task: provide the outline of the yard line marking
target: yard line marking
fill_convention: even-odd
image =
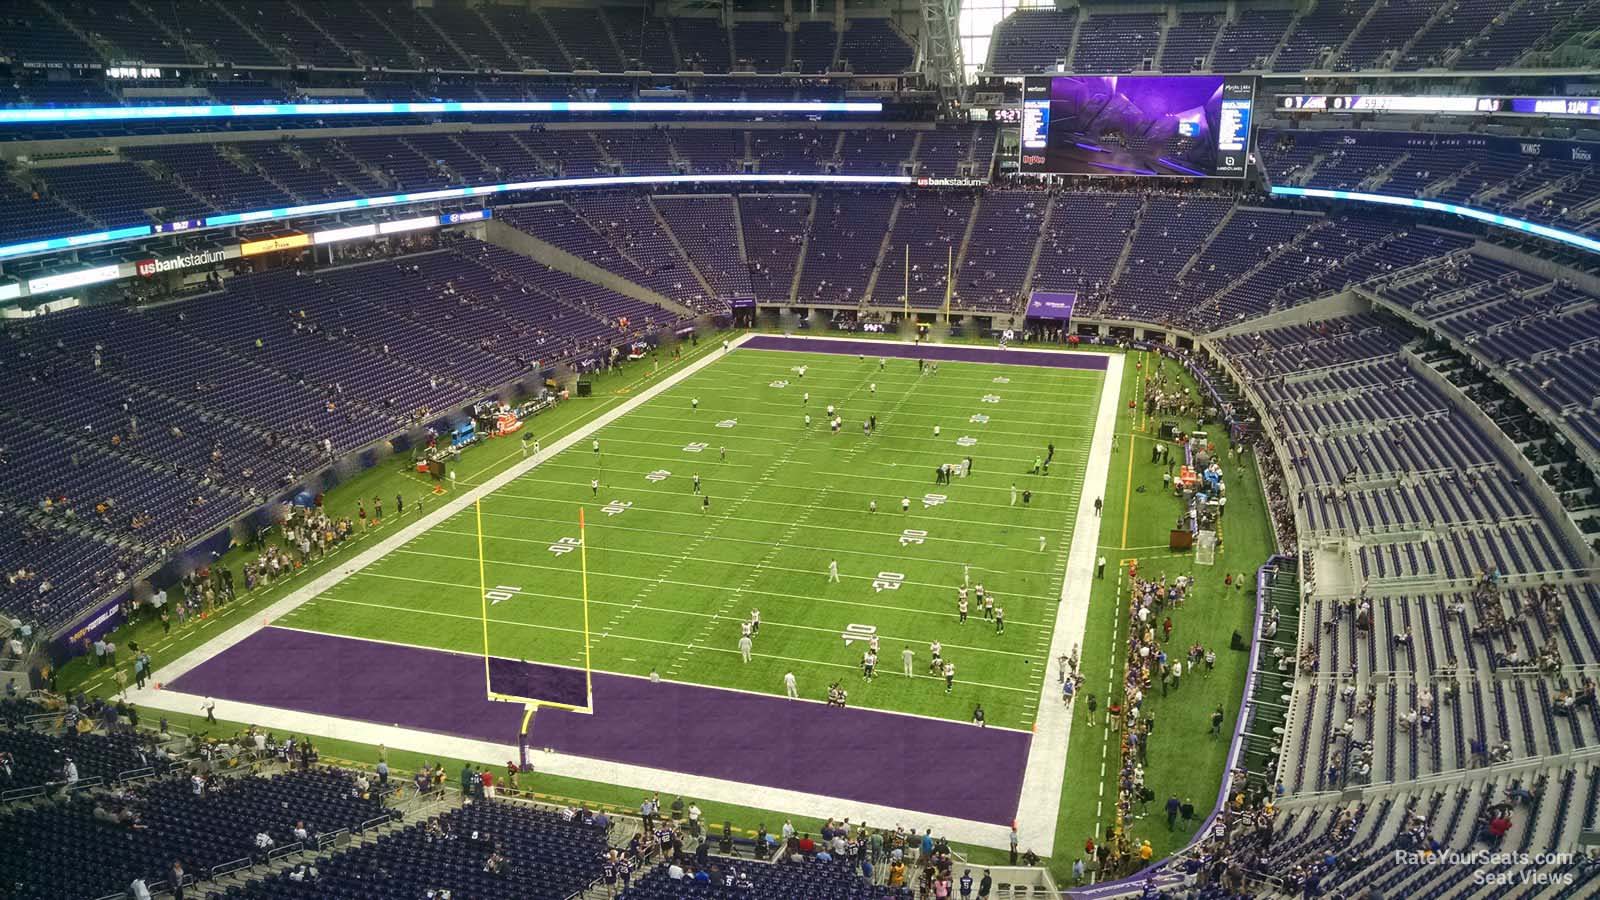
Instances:
[[[1053,399],[1035,400],[1023,398],[1022,394],[1043,394],[1047,397],[1055,396],[1048,392],[1019,390],[1014,392],[1007,388],[1006,396],[1011,406],[1047,406],[1058,411],[1064,408],[1071,412],[1086,413],[1092,410],[1092,405],[1082,405],[1075,403],[1063,403],[1058,396]],[[759,393],[727,393],[711,388],[697,386],[694,390],[700,398],[712,398],[731,397],[747,407],[751,401],[766,406],[780,406],[780,401],[767,399]],[[948,384],[941,387],[941,392],[947,394],[954,390],[970,390],[985,392],[985,388],[969,384]],[[823,405],[830,401],[826,398],[819,398]],[[932,406],[939,404],[918,404]]]
[[[571,573],[569,569],[544,564],[506,560],[488,560],[492,565]],[[462,561],[471,561],[474,557],[425,551],[407,550],[400,548],[391,554],[413,555]],[[633,575],[617,572],[592,572],[591,577],[608,578],[652,582],[651,575]],[[1053,597],[1000,590],[997,595],[1012,598],[1050,603],[1055,602]],[[717,590],[719,586],[701,584],[693,582],[681,582],[668,579],[664,575],[654,579],[654,583],[665,582],[681,586]],[[950,586],[905,580],[904,584],[940,590],[948,590]],[[870,582],[874,581],[876,576],[848,575],[841,574],[840,578]],[[813,599],[797,595],[768,591],[751,591],[773,596]],[[1011,623],[1007,624],[1026,624],[1021,622]]]
[[[868,609],[929,615],[942,619],[956,619],[956,613],[931,612],[927,609],[891,605],[880,602],[851,601],[765,591],[751,591],[746,592],[782,598],[860,607]],[[356,573],[351,577],[370,577],[450,587],[470,587],[465,585],[407,576],[393,575],[370,571]],[[591,598],[590,603],[602,605],[631,605],[634,609],[642,606],[636,601],[602,601]],[[575,600],[579,598],[523,590],[524,594],[559,600]],[[1008,619],[1007,625],[1028,628],[1045,628],[1044,624]],[[682,612],[686,614],[711,615],[704,613],[690,613],[669,607],[645,606],[646,610],[668,612]],[[719,589],[718,587],[685,582],[674,582],[675,585],[693,587],[709,590]],[[837,632],[836,628],[824,629],[830,633]],[[472,585],[472,590],[476,591],[476,587]]]
[[[977,526],[992,529],[998,525],[991,521],[977,521],[921,512],[915,502],[909,515],[885,508],[879,515],[884,518],[898,516],[922,520]],[[553,497],[543,497],[497,492],[495,498],[504,498],[535,501],[546,504],[572,502],[571,498]],[[707,514],[697,512],[660,508],[636,508],[635,511],[656,515],[670,515],[700,518]],[[1005,545],[990,541],[978,541],[948,538],[929,538],[998,549],[1008,549]],[[739,521],[761,525],[788,526],[788,521],[759,519],[744,517]],[[864,516],[871,515],[858,508],[829,508],[829,511]],[[847,530],[855,533],[877,535],[881,532],[845,528],[829,524],[828,530]],[[522,518],[514,515],[486,511],[485,516],[499,515],[512,518]],[[715,518],[730,518],[728,513],[711,514]],[[915,492],[895,492],[905,496]],[[596,527],[607,524],[597,521]],[[781,504],[789,507],[797,504]]]
[[[845,478],[892,482],[897,485],[926,484],[924,474],[937,468],[937,464],[920,464],[913,466],[903,461],[889,464],[909,471],[920,469],[922,474],[917,477],[872,475],[857,471],[835,472],[807,470],[810,474],[834,478]],[[1064,491],[1039,489],[1031,491],[1034,496],[1044,498],[1058,497],[1075,500],[1081,487],[1081,464],[1061,475],[1053,484],[1061,484],[1072,489]],[[961,486],[967,490],[1008,496],[1009,487],[979,483],[979,476],[962,478]],[[579,470],[587,477],[594,471],[591,465],[578,463],[567,464],[551,462],[543,466],[550,469],[569,468]],[[552,480],[534,483],[571,487],[574,493],[589,486],[586,477],[581,481],[568,482]],[[663,488],[629,487],[631,491],[682,496],[682,492]],[[1012,508],[1010,503],[992,503],[967,499],[962,504],[997,508]],[[835,492],[874,497],[882,496],[882,492],[854,491],[835,488]],[[953,451],[938,458],[942,462],[950,462],[964,455],[962,451]],[[757,467],[737,464],[719,464],[720,469],[752,469]],[[612,474],[612,484],[618,474],[632,478],[637,473],[641,478],[647,473],[626,471]],[[1014,479],[1032,478],[1029,473],[1020,470],[1010,473]],[[660,457],[627,457],[647,460],[651,465],[660,465]],[[503,490],[495,492],[497,496],[520,496]],[[983,481],[994,471],[986,468]]]
[[[1027,471],[1029,463],[1042,453],[1022,457],[1000,456],[986,453],[982,457],[986,463],[985,476],[996,473],[1009,474],[1014,478],[1034,477]],[[910,470],[921,468],[924,473],[937,467],[938,462],[949,462],[971,454],[964,448],[956,447],[952,442],[951,449],[922,451],[909,450],[899,451],[903,456],[919,452],[932,461],[914,464],[898,460],[891,465]],[[1069,460],[1069,468],[1058,477],[1058,481],[1073,485],[1081,483],[1082,455],[1078,450],[1058,450],[1058,458]],[[641,470],[627,469],[617,474],[643,477],[663,463],[661,455],[640,455],[611,452],[611,458],[643,461],[649,468]],[[873,475],[858,471],[816,473],[833,477],[854,478],[902,483],[925,480],[920,477]],[[594,472],[591,462],[563,462],[551,460],[541,464],[544,470],[567,468],[578,470],[587,476]],[[757,465],[739,463],[718,463],[719,470],[732,469],[751,470],[761,468]],[[1007,488],[979,484],[974,480],[963,479],[979,490],[1005,492]],[[1032,492],[1039,496],[1070,496],[1070,492],[1041,489]],[[613,443],[645,443],[612,438]],[[587,477],[572,485],[587,487]],[[1016,463],[1016,470],[1004,468],[1004,463]],[[788,441],[787,446],[799,446],[799,441]],[[649,446],[660,449],[660,443],[651,442]],[[578,455],[568,454],[570,459],[583,459]],[[1010,503],[989,505],[1009,507]],[[852,435],[848,440],[860,440]],[[545,483],[523,478],[534,483]]]
[[[1035,443],[988,442],[1000,436],[1014,436],[1036,439],[1041,431],[1089,431],[1088,426],[1076,425],[1058,419],[1026,420],[1012,415],[996,413],[986,422],[959,421],[955,425],[981,425],[985,446],[1030,447]],[[792,431],[796,411],[803,415],[814,406],[786,407],[784,412],[771,414],[740,412],[739,427],[745,433],[742,439],[766,442],[775,442],[783,439],[751,436],[746,432],[751,429]],[[924,425],[898,424],[882,430],[899,438],[931,442]],[[629,415],[628,420],[647,421],[669,421],[680,426],[684,423],[682,416]],[[919,416],[932,424],[943,424],[952,421],[947,404],[940,404],[941,413]],[[1022,431],[990,426],[994,423],[1035,426],[1032,430]],[[618,422],[607,426],[608,430],[644,430],[637,426]],[[914,413],[901,413],[896,420],[918,415]],[[839,411],[842,416],[845,412],[841,407]]]
[[[986,390],[983,386],[994,384],[987,372],[977,371],[978,367],[1018,364],[1000,362],[940,360],[944,365],[952,367],[948,373],[941,372],[940,382],[949,387],[975,387]],[[762,358],[764,354],[792,352],[748,349],[744,351],[755,364],[746,365],[736,357],[729,357],[728,370],[763,381],[773,376],[772,361]],[[914,375],[907,379],[895,370],[873,370],[871,376],[881,387],[907,389],[927,383],[926,376]],[[1065,381],[1083,380],[1088,381],[1104,376],[1105,371],[1100,369],[1052,368],[1021,363],[1022,368],[1046,371],[1063,376]],[[835,382],[851,383],[853,378],[837,376],[824,369],[814,373],[808,371],[809,379],[791,379],[790,389],[822,385]],[[1015,391],[1019,393],[1052,393],[1029,388],[1024,384],[1017,384]]]
[[[603,552],[681,560],[690,555],[689,551],[678,555],[612,547],[603,547]],[[1022,574],[1055,579],[1058,573],[1011,569],[999,570],[982,568],[974,566],[974,570],[982,572]],[[484,539],[541,545],[549,544],[550,540],[486,534]],[[886,563],[903,558],[887,551],[832,551],[872,556]],[[758,567],[764,570],[787,572],[814,576],[818,574],[816,569],[801,569],[768,564]],[[696,557],[696,562],[714,565],[740,566],[751,565],[745,560],[725,560]],[[916,559],[917,565],[938,564],[959,567],[963,565],[960,561],[932,559]],[[929,587],[937,589],[952,588],[957,585],[908,581],[903,584]],[[445,529],[434,529],[434,533],[471,537],[471,533]],[[802,547],[780,540],[781,549],[829,549]],[[1029,599],[1031,595],[1002,592],[1010,596]],[[870,580],[867,576],[842,575],[840,577]],[[750,543],[770,545],[771,541],[746,541]],[[407,550],[412,553],[424,552]],[[610,573],[595,573],[602,575]]]

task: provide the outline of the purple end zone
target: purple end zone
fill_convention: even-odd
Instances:
[[[492,693],[527,700],[558,703],[576,707],[587,707],[589,702],[587,682],[583,670],[531,663],[491,656],[488,668],[489,688]]]
[[[546,708],[536,716],[528,745],[569,754],[1004,825],[1015,819],[1031,736],[1025,733],[862,709],[841,710],[764,695],[595,673],[593,716]],[[226,700],[397,726],[504,744],[516,743],[522,708],[485,699],[483,662],[477,657],[269,626],[166,685],[170,689],[218,699],[220,716],[229,717]],[[801,685],[808,694],[820,691],[820,685]],[[752,793],[751,805],[763,806],[759,793]]]
[[[742,349],[769,350],[841,354],[865,354],[873,356],[897,358],[920,358],[929,360],[1022,365],[1100,371],[1108,368],[1107,355],[1099,353],[1051,352],[954,345],[832,339],[798,338],[773,335],[754,335],[741,345]]]

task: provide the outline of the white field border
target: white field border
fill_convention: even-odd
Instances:
[[[127,700],[146,708],[204,716],[204,696],[156,687],[177,679],[468,508],[475,501],[499,489],[727,355],[716,350],[670,374],[580,428],[480,484],[454,496],[263,610],[153,672],[151,687],[126,691]],[[1121,354],[1101,354],[1108,358],[1101,398],[1056,623],[1048,659],[1052,660],[1083,640],[1098,529],[1091,498],[1104,495],[1124,358]],[[229,700],[221,706],[224,718],[279,730],[493,764],[518,757],[516,744],[501,744]],[[1016,820],[1026,846],[1045,856],[1051,855],[1063,786],[1069,720],[1055,686],[1045,677]],[[955,842],[1000,849],[1009,848],[1009,831],[1005,826],[808,793],[758,786],[762,807],[823,819],[844,816],[860,821],[892,822],[936,830]],[[752,784],[565,754],[535,751],[535,771],[651,791],[665,791],[740,806],[750,804]],[[884,345],[880,340],[827,337],[831,340],[855,340],[865,348]],[[740,347],[754,335],[750,332],[729,340],[729,349]],[[1091,353],[1028,347],[1031,352]]]
[[[1082,489],[1049,655],[1044,660],[1046,668],[1077,645],[1082,652],[1102,520],[1094,511],[1095,498],[1103,498],[1107,484],[1125,360],[1124,354],[1109,354]],[[1046,857],[1052,856],[1065,780],[1065,768],[1074,706],[1063,705],[1059,683],[1050,683],[1047,674],[1042,685],[1017,816],[1020,846]]]

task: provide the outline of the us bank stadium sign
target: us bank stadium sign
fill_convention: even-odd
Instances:
[[[238,256],[239,252],[237,246],[224,249],[200,251],[175,257],[143,259],[135,263],[135,272],[139,277],[150,278],[165,273],[203,266],[212,265]]]
[[[986,186],[989,182],[985,179],[966,177],[939,177],[919,176],[916,181],[917,187],[979,187]]]

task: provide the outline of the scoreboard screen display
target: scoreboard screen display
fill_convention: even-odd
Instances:
[[[1250,77],[1211,75],[1089,76],[1029,76],[1024,83],[1019,169],[1025,173],[1169,177],[1244,177],[1247,168],[1254,83]]]

